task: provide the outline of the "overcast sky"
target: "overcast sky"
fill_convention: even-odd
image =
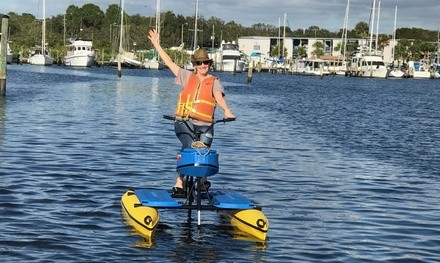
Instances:
[[[257,23],[263,23],[276,26],[284,24],[284,14],[286,14],[286,25],[295,30],[299,28],[304,29],[315,26],[332,31],[337,31],[343,26],[347,0],[251,0],[247,1],[233,0],[199,0],[198,13],[207,19],[213,16],[226,22],[233,21],[244,26],[250,26]],[[438,31],[440,24],[440,0],[380,0],[380,10],[379,32],[391,34],[394,27],[395,6],[397,5],[397,28],[406,27],[415,27]],[[46,0],[46,17],[63,14],[69,5],[75,5],[81,7],[85,4],[90,3],[95,4],[105,11],[110,4],[119,4],[121,0]],[[0,0],[0,13],[15,12],[19,14],[30,13],[39,18],[42,16],[41,8],[43,0]],[[350,0],[348,28],[352,30],[359,21],[369,22],[372,0]],[[161,5],[160,12],[171,11],[177,15],[191,16],[195,14],[196,0],[160,0]],[[126,12],[130,15],[139,14],[145,16],[151,16],[155,15],[156,0],[124,0]],[[378,6],[379,0],[376,0],[376,7]]]

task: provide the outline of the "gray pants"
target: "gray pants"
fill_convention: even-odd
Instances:
[[[174,125],[176,137],[180,140],[182,144],[182,148],[191,148],[191,144],[195,141],[202,141],[205,145],[210,146],[212,142],[214,134],[213,126],[207,133],[209,126],[201,126],[195,125],[188,121],[185,123],[181,121],[176,121]]]

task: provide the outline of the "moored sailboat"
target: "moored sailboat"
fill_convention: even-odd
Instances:
[[[370,36],[369,47],[361,47],[352,57],[350,61],[349,74],[353,76],[365,77],[376,78],[387,78],[389,74],[390,70],[385,64],[383,58],[379,53],[377,49],[378,42],[377,38],[378,32],[376,34],[376,47],[373,51],[372,45],[374,30],[373,31],[374,26],[376,10],[376,0],[373,0],[372,10],[371,11],[372,17],[371,21],[372,23],[370,31]],[[380,6],[380,2],[379,0],[378,16],[377,18],[379,23]]]
[[[30,56],[29,60],[29,64],[36,65],[44,65],[44,66],[53,64],[53,60],[50,55],[47,49],[46,48],[46,30],[45,9],[45,0],[43,0],[43,7],[42,28],[42,33],[41,46],[39,46],[35,47],[33,51],[32,50]]]
[[[142,62],[142,67],[148,69],[163,69],[163,65],[159,60],[159,56],[155,50],[154,49],[154,54],[152,58],[146,59]],[[160,0],[156,0],[156,11],[155,28],[159,35],[160,33]]]
[[[405,73],[400,69],[399,62],[396,66],[395,63],[395,53],[396,37],[396,33],[397,13],[397,6],[396,4],[395,9],[394,24],[392,40],[392,46],[393,44],[392,51],[392,62],[390,66],[391,67],[389,75],[389,77],[401,78],[405,76]]]

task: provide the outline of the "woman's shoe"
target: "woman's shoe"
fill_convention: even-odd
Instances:
[[[171,196],[174,198],[185,198],[185,194],[183,188],[177,187],[173,187],[172,189],[172,193],[173,192]]]
[[[201,191],[204,192],[208,192],[209,188],[211,187],[211,183],[209,181],[205,180],[204,181],[200,181],[201,185]]]

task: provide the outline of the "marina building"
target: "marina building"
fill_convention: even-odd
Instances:
[[[247,37],[239,37],[238,42],[239,50],[249,57],[258,55],[269,58],[272,50],[279,46],[281,47],[280,50],[284,48],[287,53],[285,59],[288,60],[296,59],[300,58],[299,53],[300,48],[305,49],[306,54],[306,58],[317,58],[313,55],[315,48],[315,43],[319,42],[322,43],[324,56],[329,57],[337,57],[343,55],[338,47],[342,44],[342,38],[300,37],[288,37],[284,38],[272,37],[251,36]],[[389,45],[381,52],[385,63],[392,63],[392,48],[396,45],[397,41],[390,40]],[[356,42],[360,46],[368,46],[369,39],[348,39],[348,42]]]

